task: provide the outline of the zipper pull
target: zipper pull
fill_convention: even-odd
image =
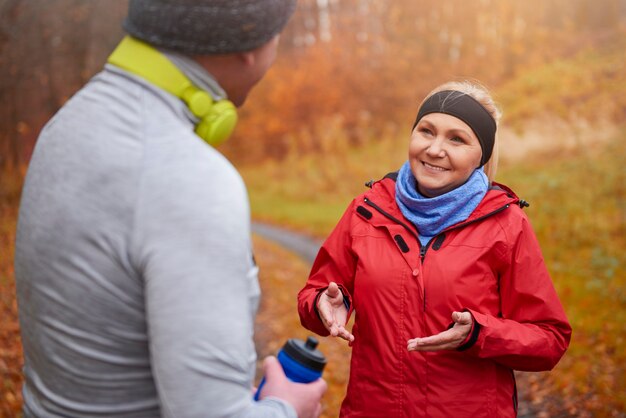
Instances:
[[[424,245],[420,245],[420,257],[422,262],[423,262],[427,248],[428,247]]]

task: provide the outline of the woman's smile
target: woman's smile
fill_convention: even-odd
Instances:
[[[428,163],[424,161],[422,161],[422,163],[426,168],[427,169],[438,172],[447,171],[448,169],[438,166],[433,165]]]

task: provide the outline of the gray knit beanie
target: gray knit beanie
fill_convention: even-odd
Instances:
[[[130,0],[128,15],[122,26],[130,35],[156,46],[187,54],[214,54],[247,51],[262,45],[271,39],[283,29],[295,9],[296,0]]]

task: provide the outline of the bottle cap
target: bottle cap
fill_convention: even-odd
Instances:
[[[309,336],[305,342],[298,339],[289,339],[283,347],[284,352],[299,363],[310,369],[321,372],[324,368],[326,364],[326,359],[320,351],[316,349],[318,342],[315,338]]]

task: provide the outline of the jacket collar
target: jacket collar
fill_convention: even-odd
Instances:
[[[475,210],[470,215],[466,220],[459,224],[454,225],[454,227],[475,221],[501,209],[509,205],[522,203],[516,194],[508,187],[494,182],[488,192]],[[382,179],[371,184],[371,190],[365,193],[364,197],[379,207],[390,215],[412,226],[411,222],[406,219],[402,214],[395,201],[395,178],[394,173],[390,173]],[[383,224],[393,221],[383,216],[377,216],[372,218],[371,222],[377,224]]]

